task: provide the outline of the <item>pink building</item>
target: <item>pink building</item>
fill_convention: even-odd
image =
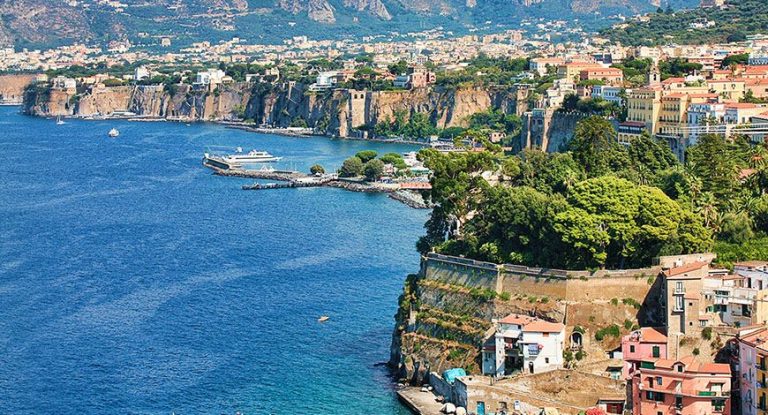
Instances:
[[[623,378],[629,380],[639,366],[640,362],[646,359],[660,358],[667,359],[667,336],[654,328],[644,327],[629,334],[623,337],[621,343],[621,347],[624,364],[622,372]]]
[[[679,360],[657,359],[644,359],[632,377],[632,410],[634,415],[702,415],[707,414],[730,415],[731,370],[729,364],[709,363],[699,363],[692,355]]]

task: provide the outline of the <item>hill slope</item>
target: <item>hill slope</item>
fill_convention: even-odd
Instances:
[[[602,31],[602,35],[626,45],[638,45],[650,46],[668,43],[689,44],[697,44],[743,40],[746,35],[768,32],[768,1],[762,0],[729,0],[726,8],[721,10],[713,8],[688,10],[676,12],[672,14],[654,13],[648,22],[633,22]],[[716,22],[714,27],[696,28],[691,27],[692,23],[710,21]]]
[[[96,0],[61,1],[41,0],[0,0],[0,46],[43,47],[69,43],[74,41],[101,42],[118,39],[128,39],[137,43],[147,42],[137,34],[149,36],[175,36],[179,45],[199,40],[217,40],[239,36],[253,42],[277,42],[287,37],[306,34],[315,37],[335,38],[399,31],[413,31],[438,26],[460,32],[470,25],[488,22],[510,26],[524,18],[557,16],[564,19],[579,18],[582,23],[586,21],[596,22],[613,13],[636,13],[653,10],[660,0],[153,0],[125,0],[109,3]],[[673,5],[680,7],[695,5],[698,0],[673,0]]]

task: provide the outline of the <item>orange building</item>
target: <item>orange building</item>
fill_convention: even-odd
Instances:
[[[614,86],[622,86],[624,79],[622,70],[617,68],[590,68],[580,71],[580,80],[583,81],[589,80],[604,81],[606,84]]]

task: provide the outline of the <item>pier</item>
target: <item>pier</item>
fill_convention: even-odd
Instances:
[[[412,412],[417,415],[439,415],[443,404],[437,401],[435,393],[429,392],[423,392],[417,387],[409,386],[399,390],[397,392],[398,399]]]
[[[422,209],[430,207],[417,192],[428,190],[432,187],[427,183],[373,183],[351,179],[340,178],[335,175],[314,176],[296,171],[267,169],[245,169],[228,163],[221,158],[215,157],[203,157],[203,166],[212,169],[215,175],[267,180],[273,180],[282,183],[256,183],[242,186],[242,190],[259,190],[318,187],[334,187],[356,192],[371,193],[386,193],[391,198],[413,208]]]

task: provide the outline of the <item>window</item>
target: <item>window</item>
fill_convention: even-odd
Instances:
[[[662,377],[658,376],[656,378],[656,382],[658,386],[662,386]]]
[[[675,292],[680,293],[684,292],[684,288],[683,281],[677,281],[676,284]]]
[[[635,352],[635,347],[634,345],[630,345],[629,348],[630,352],[633,353]]]
[[[677,409],[682,409],[683,407],[683,400],[682,396],[676,396],[675,401],[675,405]]]
[[[684,302],[682,297],[678,296],[676,296],[675,299],[675,310],[678,311],[682,311],[684,306]]]
[[[545,358],[545,363],[548,364],[550,363],[550,359],[549,358]]]
[[[659,358],[660,356],[660,347],[658,346],[653,346],[652,351],[652,356],[655,358]]]

